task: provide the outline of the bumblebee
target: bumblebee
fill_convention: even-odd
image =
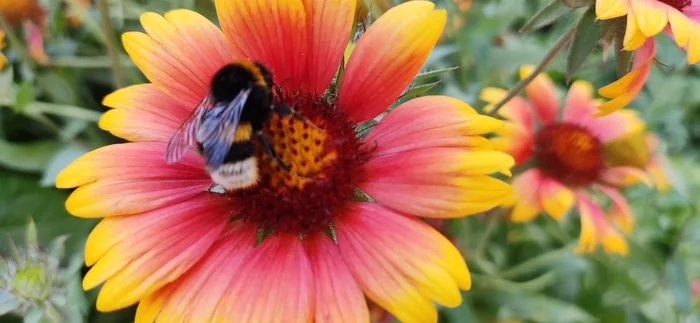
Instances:
[[[257,163],[255,156],[255,140],[266,154],[285,171],[290,171],[289,167],[276,156],[269,139],[263,134],[263,128],[273,113],[286,117],[291,115],[304,122],[309,122],[292,108],[284,104],[273,104],[273,89],[272,74],[268,69],[258,62],[247,60],[236,60],[224,66],[213,76],[208,93],[172,136],[166,149],[165,159],[168,164],[176,163],[188,149],[197,149],[204,158],[207,170],[213,181],[227,190],[232,190],[249,187],[256,184],[259,179]]]

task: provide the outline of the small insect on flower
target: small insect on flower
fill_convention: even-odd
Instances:
[[[250,187],[257,183],[259,178],[256,159],[254,155],[255,148],[254,140],[258,142],[266,154],[283,170],[289,172],[290,168],[276,156],[268,138],[263,134],[263,128],[273,112],[281,117],[293,116],[303,122],[309,123],[303,116],[287,105],[283,104],[273,104],[273,85],[271,72],[259,62],[247,60],[236,60],[223,67],[213,76],[210,86],[210,91],[172,136],[166,150],[166,162],[172,164],[181,159],[187,149],[196,148],[205,158],[207,170],[215,183],[228,190]]]

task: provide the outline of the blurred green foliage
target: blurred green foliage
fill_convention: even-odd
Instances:
[[[637,227],[629,237],[631,250],[628,257],[607,255],[601,252],[583,256],[573,255],[572,250],[578,238],[578,222],[573,215],[559,223],[543,216],[526,225],[503,222],[498,215],[469,217],[451,222],[447,231],[463,252],[473,273],[474,289],[464,293],[464,303],[456,309],[441,309],[441,322],[518,322],[700,322],[700,296],[691,292],[691,281],[700,279],[700,220],[695,198],[700,192],[700,68],[684,64],[684,55],[671,41],[662,36],[658,47],[660,64],[656,64],[641,96],[632,105],[665,142],[675,170],[674,192],[662,195],[645,188],[634,188],[626,192],[636,213]],[[68,233],[67,251],[69,255],[79,254],[89,231],[96,222],[69,216],[63,206],[67,192],[53,188],[55,176],[68,163],[94,148],[120,141],[97,127],[96,121],[105,109],[100,103],[103,97],[118,86],[115,82],[138,83],[145,80],[119,46],[110,58],[104,28],[97,6],[82,10],[82,23],[77,26],[68,25],[62,0],[44,1],[49,13],[49,27],[45,35],[46,51],[51,59],[47,65],[39,65],[23,55],[17,44],[10,43],[3,51],[13,63],[0,72],[0,233],[20,242],[28,215],[36,220],[41,244]],[[551,1],[529,0],[474,0],[469,11],[460,11],[453,0],[436,1],[450,12],[443,38],[423,70],[458,68],[442,74],[438,85],[419,89],[457,97],[477,107],[483,106],[477,95],[486,86],[511,87],[517,80],[517,71],[522,64],[536,64],[556,40],[586,9],[581,9],[534,32],[520,33],[527,20]],[[139,30],[138,16],[145,11],[165,12],[175,8],[191,8],[215,20],[214,8],[209,0],[126,0],[108,2],[109,16],[113,31],[107,30],[118,40],[122,31]],[[599,87],[616,80],[615,59],[612,55],[605,62],[599,45],[578,69],[575,78],[585,79]],[[94,310],[95,290],[82,295],[92,302],[87,322],[132,322],[134,308],[112,313],[99,313]],[[547,72],[564,89],[567,83],[566,55],[561,54]],[[428,75],[416,85],[438,81],[433,75]],[[119,63],[119,76],[113,73],[115,56]],[[0,250],[8,251],[6,240],[0,238]],[[14,318],[2,317],[0,322],[14,322]]]

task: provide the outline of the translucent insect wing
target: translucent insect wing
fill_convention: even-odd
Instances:
[[[242,91],[232,101],[227,104],[218,104],[204,114],[200,128],[196,135],[198,141],[202,143],[204,155],[206,156],[207,166],[216,168],[223,163],[230,148],[241,118],[242,113],[250,93],[250,88]]]

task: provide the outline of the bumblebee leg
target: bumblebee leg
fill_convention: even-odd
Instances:
[[[320,131],[324,132],[324,130],[320,128],[311,122],[306,118],[291,107],[285,104],[282,103],[278,104],[274,104],[272,107],[272,111],[282,117],[292,116],[297,119],[303,122]]]
[[[275,161],[280,168],[287,172],[291,170],[289,166],[284,163],[283,161],[278,158],[271,146],[269,141],[262,131],[257,130],[254,135],[260,143],[263,148],[265,152],[271,159]]]

